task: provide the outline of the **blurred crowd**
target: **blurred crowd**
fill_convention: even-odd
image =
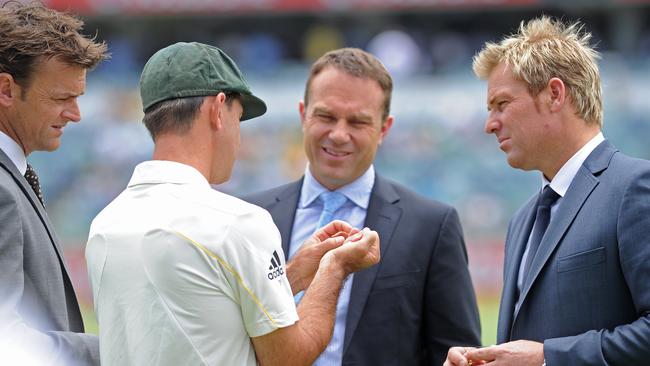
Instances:
[[[315,22],[312,16],[291,15],[238,17],[88,18],[87,29],[98,29],[98,36],[108,41],[113,58],[89,75],[87,92],[80,100],[83,118],[80,124],[66,128],[62,146],[55,154],[36,153],[29,157],[41,176],[47,209],[62,242],[74,257],[84,247],[91,219],[126,186],[134,165],[150,157],[153,144],[141,122],[142,114],[138,91],[138,76],[145,61],[156,49],[177,41],[199,41],[220,46],[238,62],[256,93],[269,104],[269,112],[261,118],[242,124],[241,151],[231,181],[217,189],[239,195],[274,186],[300,177],[305,166],[298,108],[310,62],[328,50],[345,46],[361,47],[378,56],[396,78],[392,111],[398,128],[393,129],[379,151],[376,168],[381,174],[400,182],[429,197],[446,202],[458,208],[467,238],[473,277],[479,291],[497,292],[501,274],[501,249],[508,217],[538,186],[540,178],[536,173],[526,173],[509,168],[493,137],[483,133],[483,123],[486,116],[485,85],[471,73],[471,59],[482,43],[514,28],[526,13],[489,13],[479,27],[474,27],[483,14],[449,14],[443,22],[445,15],[407,14],[398,15],[382,14],[360,17],[333,14]],[[603,57],[601,63],[605,100],[604,136],[632,156],[650,158],[650,120],[650,88],[650,33],[641,23],[636,27],[626,26],[613,33],[606,25],[606,14],[587,14],[583,18],[597,37]],[[631,18],[631,24],[647,17],[644,12]],[[624,37],[626,32],[633,36],[633,42]]]

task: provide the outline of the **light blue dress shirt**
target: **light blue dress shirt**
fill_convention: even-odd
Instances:
[[[324,205],[318,198],[321,193],[327,190],[311,174],[309,166],[307,166],[294,221],[289,249],[289,259],[293,256],[305,240],[311,236],[316,229]],[[338,189],[337,192],[344,194],[349,199],[342,207],[335,212],[335,219],[343,220],[359,229],[363,228],[370,197],[375,178],[375,168],[371,165],[367,171],[355,181]],[[337,305],[334,330],[332,338],[326,349],[315,362],[316,366],[336,366],[341,365],[346,321],[353,276],[351,274],[345,281],[340,293]]]

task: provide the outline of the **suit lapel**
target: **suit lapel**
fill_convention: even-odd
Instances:
[[[63,267],[65,268],[65,263],[62,259],[62,250],[59,246],[48,218],[43,206],[38,199],[38,198],[29,184],[6,155],[0,149],[0,165],[9,173],[28,199],[38,215],[46,230],[57,255]]]
[[[288,260],[289,248],[292,232],[293,224],[303,181],[304,178],[290,184],[276,196],[276,203],[269,207],[268,210],[275,219],[275,223],[281,233],[282,246],[285,256],[285,261]],[[288,215],[285,213],[291,213]]]
[[[29,201],[39,217],[47,233],[58,259],[61,268],[65,294],[68,303],[67,309],[69,325],[73,331],[79,330],[83,332],[83,324],[75,293],[64,258],[62,249],[59,245],[51,224],[43,206],[38,198],[29,184],[4,152],[0,150],[0,166],[6,170],[13,178],[17,185],[23,192]]]
[[[388,182],[377,175],[375,179],[375,183],[372,191],[366,216],[365,226],[373,230],[377,231],[380,239],[380,248],[382,255],[388,252],[393,232],[399,221],[402,210],[397,204],[399,200],[399,196]],[[352,337],[356,329],[381,263],[362,271],[354,274],[346,324],[343,353],[345,355]]]
[[[517,293],[517,281],[521,258],[525,249],[535,218],[535,208],[538,195],[534,195],[525,205],[521,216],[516,218],[510,227],[511,231],[509,234],[506,257],[504,258],[509,258],[506,269],[504,267],[504,284],[499,312],[499,318],[497,335],[498,343],[505,342],[509,340],[513,316],[516,302],[518,298]]]
[[[531,268],[525,281],[522,292],[522,306],[532,286],[563,237],[588,198],[599,183],[598,174],[606,169],[616,149],[605,140],[587,158],[576,174],[557,210],[552,218],[546,233],[542,239],[536,256],[531,264]],[[518,315],[514,315],[515,322]]]

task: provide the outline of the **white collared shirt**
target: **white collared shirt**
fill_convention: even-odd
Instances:
[[[318,199],[319,195],[327,190],[312,175],[309,166],[307,166],[302,187],[299,201],[295,216],[289,250],[290,256],[294,254],[304,241],[312,235],[316,229],[323,207],[322,202]],[[364,224],[371,193],[375,179],[375,172],[372,164],[366,172],[354,181],[336,190],[338,192],[346,196],[348,200],[342,207],[335,212],[334,218],[346,221],[354,227],[361,229]],[[332,339],[325,350],[314,363],[315,366],[341,365],[342,359],[346,320],[352,285],[353,275],[349,275],[343,285],[337,304],[335,324]]]
[[[27,168],[27,163],[25,154],[23,150],[18,143],[8,136],[4,132],[0,131],[0,149],[6,154],[22,175],[25,175]]]
[[[86,252],[89,274],[100,330],[100,352],[102,365],[257,365],[256,356],[250,338],[260,336],[295,323],[298,318],[291,290],[285,272],[286,268],[279,233],[267,211],[238,199],[212,189],[204,176],[193,167],[170,161],[147,161],[137,166],[127,188],[92,221]]]
[[[548,183],[551,187],[560,197],[551,207],[549,226],[554,214],[561,203],[569,187],[578,171],[588,157],[598,145],[604,141],[604,135],[600,132],[590,140],[569,159],[560,169],[550,182],[541,173],[542,183],[541,192]],[[523,289],[524,273],[524,265],[529,253],[530,242],[534,228],[533,227],[529,236],[525,252],[522,256],[518,273],[517,286],[519,293]],[[517,309],[518,309],[520,302],[518,302]]]

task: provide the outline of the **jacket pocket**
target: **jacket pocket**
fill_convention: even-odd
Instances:
[[[585,268],[604,262],[606,259],[606,251],[604,247],[600,247],[598,248],[589,250],[569,255],[559,259],[557,270],[559,272],[565,272],[577,270]]]

